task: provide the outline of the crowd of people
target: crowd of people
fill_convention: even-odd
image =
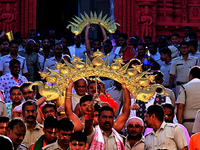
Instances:
[[[102,34],[103,39],[96,39],[89,37],[89,33],[92,26],[88,24],[85,31],[79,35],[75,35],[73,41],[74,45],[69,45],[70,41],[69,36],[65,35],[58,39],[54,30],[50,30],[48,35],[38,39],[36,30],[30,30],[29,37],[22,37],[16,36],[14,40],[9,41],[4,32],[1,32],[0,41],[0,145],[6,149],[23,150],[82,150],[86,149],[93,150],[148,150],[167,149],[174,150],[178,149],[183,150],[191,150],[200,149],[200,145],[198,139],[200,139],[200,72],[200,43],[197,38],[197,34],[193,32],[191,26],[186,26],[184,30],[185,35],[184,39],[180,39],[179,34],[175,32],[167,37],[162,35],[157,41],[152,41],[152,37],[146,36],[141,39],[136,36],[128,38],[127,34],[122,33],[118,30],[113,34],[108,36],[104,28],[99,24]],[[27,88],[35,81],[40,81],[48,85],[43,77],[39,76],[41,72],[49,73],[49,69],[56,70],[56,63],[73,62],[73,57],[78,57],[85,61],[87,55],[90,60],[94,59],[92,56],[95,51],[99,51],[108,56],[110,64],[116,59],[122,57],[125,64],[131,60],[131,66],[135,67],[142,66],[142,70],[147,72],[144,77],[149,79],[152,87],[155,84],[162,84],[165,88],[167,95],[161,95],[162,90],[158,88],[155,93],[147,103],[134,98],[127,89],[125,83],[121,84],[105,77],[83,78],[73,82],[71,81],[66,89],[65,102],[64,106],[59,106],[55,100],[51,101],[46,101],[46,97],[40,95],[36,86],[31,90]],[[94,98],[98,103],[93,104]],[[107,58],[101,58],[105,61]]]

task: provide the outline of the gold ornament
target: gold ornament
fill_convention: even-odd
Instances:
[[[74,65],[68,62],[63,59],[65,63],[64,64],[58,63],[56,65],[56,70],[52,70],[47,68],[52,74],[42,72],[39,72],[41,76],[48,81],[56,83],[52,86],[48,86],[48,84],[44,85],[41,81],[37,81],[31,84],[27,89],[32,90],[32,85],[38,85],[39,93],[46,98],[47,101],[56,100],[58,105],[64,105],[65,97],[65,91],[71,79],[74,82],[82,78],[86,78],[91,76],[102,77],[106,77],[115,80],[120,83],[125,83],[127,89],[132,93],[133,97],[139,100],[146,102],[154,95],[157,88],[162,88],[162,94],[167,94],[163,85],[155,84],[150,88],[150,83],[154,83],[155,75],[149,75],[147,74],[149,70],[142,72],[142,65],[138,65],[134,66],[132,65],[133,68],[128,68],[130,64],[131,60],[123,66],[123,61],[122,57],[115,60],[111,65],[109,63],[108,54],[105,63],[101,57],[105,57],[102,52],[98,51],[94,52],[92,56],[95,59],[91,62],[86,53],[86,62],[83,62],[81,58],[75,57],[73,59]]]
[[[105,29],[111,33],[115,33],[115,32],[117,28],[117,26],[115,25],[121,26],[117,23],[114,23],[114,20],[110,21],[111,17],[107,18],[107,15],[105,15],[102,19],[102,12],[101,12],[98,17],[95,11],[94,14],[91,12],[90,13],[90,18],[84,11],[84,16],[83,14],[79,14],[81,15],[81,18],[80,18],[76,16],[74,17],[76,18],[72,18],[75,22],[68,21],[71,23],[67,26],[68,30],[70,26],[71,27],[71,31],[76,35],[80,34],[83,30],[89,23],[94,24],[101,24]]]

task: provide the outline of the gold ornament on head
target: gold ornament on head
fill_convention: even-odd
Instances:
[[[117,28],[117,26],[115,25],[121,26],[117,23],[114,23],[114,20],[111,21],[110,18],[111,20],[110,16],[108,19],[106,14],[102,19],[102,12],[101,12],[98,17],[95,11],[94,14],[91,12],[90,13],[90,18],[84,11],[84,16],[83,14],[79,14],[81,15],[81,18],[80,18],[76,16],[74,17],[76,18],[72,18],[75,22],[68,21],[71,23],[67,26],[68,30],[71,26],[71,32],[75,34],[76,35],[80,34],[83,30],[89,23],[94,24],[101,24],[105,29],[111,33],[115,33],[115,32]]]

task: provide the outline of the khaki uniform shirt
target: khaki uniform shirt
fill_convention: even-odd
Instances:
[[[200,79],[195,78],[186,84],[185,84],[182,86],[186,89],[184,90],[181,86],[179,93],[178,97],[177,98],[177,102],[175,103],[179,104],[180,103],[186,105],[184,106],[183,115],[183,119],[194,119],[198,110],[200,109],[200,92]]]
[[[171,99],[171,103],[175,106],[176,99],[175,98],[174,92],[170,89],[169,88],[165,88],[165,89],[168,94],[169,95],[165,95],[164,93],[164,95],[169,97]]]
[[[200,132],[200,111],[199,109],[196,115],[193,127],[192,132],[192,133],[196,133]]]
[[[112,132],[110,136],[108,137],[106,133],[102,130],[100,131],[102,131],[105,143],[105,150],[118,150],[117,143],[116,142],[114,133]],[[97,129],[93,128],[93,132],[88,136],[87,137],[87,142],[89,146],[89,148],[91,144],[94,136],[96,132],[96,130]],[[123,142],[123,138],[121,138],[122,143]]]
[[[163,79],[164,79],[163,85],[165,86],[169,86],[170,72],[171,65],[171,61],[167,64],[164,63],[160,68],[160,70],[164,75]]]
[[[39,139],[41,135],[45,134],[43,132],[43,126],[37,122],[36,121],[36,126],[35,127],[31,132],[26,126],[26,134],[22,143],[26,145],[28,147],[33,143]]]
[[[8,114],[6,109],[5,102],[1,100],[0,101],[0,116],[4,116],[8,117]]]
[[[46,67],[52,70],[55,70],[56,68],[56,62],[59,63],[61,63],[62,59],[62,57],[59,62],[55,57],[54,57],[50,57],[52,58],[47,59],[44,65],[44,70],[42,71],[47,72],[49,71],[46,69]]]
[[[17,148],[16,150],[28,150],[28,149],[24,144],[20,144]]]
[[[126,142],[125,147],[125,149],[128,150],[144,150],[144,146],[145,140],[144,136],[140,139],[141,140],[136,143],[135,144],[132,148],[131,148],[130,144],[128,140],[128,135],[126,138],[125,144]]]
[[[51,144],[47,145],[46,146],[41,149],[43,150],[63,150],[58,143],[58,139],[57,141]],[[71,150],[70,146],[65,150]]]
[[[184,132],[178,125],[170,123],[167,123],[163,122],[160,127],[155,133],[154,130],[153,130],[145,136],[145,146],[144,150],[154,150],[161,149],[178,150],[182,149],[187,146],[188,146],[185,136]]]
[[[189,56],[188,57],[186,61],[184,59],[181,55],[180,57],[174,58],[172,61],[170,72],[170,74],[175,75],[176,75],[176,82],[180,82],[185,83],[189,81],[189,77],[188,73],[190,68],[196,65],[199,65],[199,62],[197,57]]]

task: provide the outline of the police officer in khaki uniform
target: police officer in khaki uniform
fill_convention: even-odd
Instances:
[[[70,145],[70,140],[71,134],[72,134],[74,130],[74,126],[73,122],[69,119],[68,118],[64,118],[58,121],[58,137],[57,141],[42,148],[42,150],[71,150]]]
[[[1,100],[0,101],[0,116],[7,116],[8,118],[8,114],[6,109],[5,102]]]
[[[24,122],[20,119],[14,119],[9,122],[7,136],[11,139],[15,150],[28,150],[28,148],[23,144],[21,144],[26,132],[26,128]]]
[[[174,82],[176,76],[176,95],[177,97],[180,87],[180,85],[187,83],[189,81],[188,74],[190,68],[196,65],[199,65],[199,61],[197,57],[189,56],[189,47],[187,42],[183,41],[180,44],[180,50],[181,56],[178,57],[173,59],[172,62],[170,72],[170,79],[169,88],[172,89]]]
[[[199,102],[200,96],[200,92],[199,94],[200,86],[200,68],[199,66],[195,66],[191,68],[189,76],[189,80],[190,80],[188,83],[181,86],[179,94],[176,103],[178,104],[177,111],[177,117],[178,123],[183,123],[183,124],[187,129],[190,135],[192,135],[192,130],[195,118],[197,112],[200,108],[200,100]]]

